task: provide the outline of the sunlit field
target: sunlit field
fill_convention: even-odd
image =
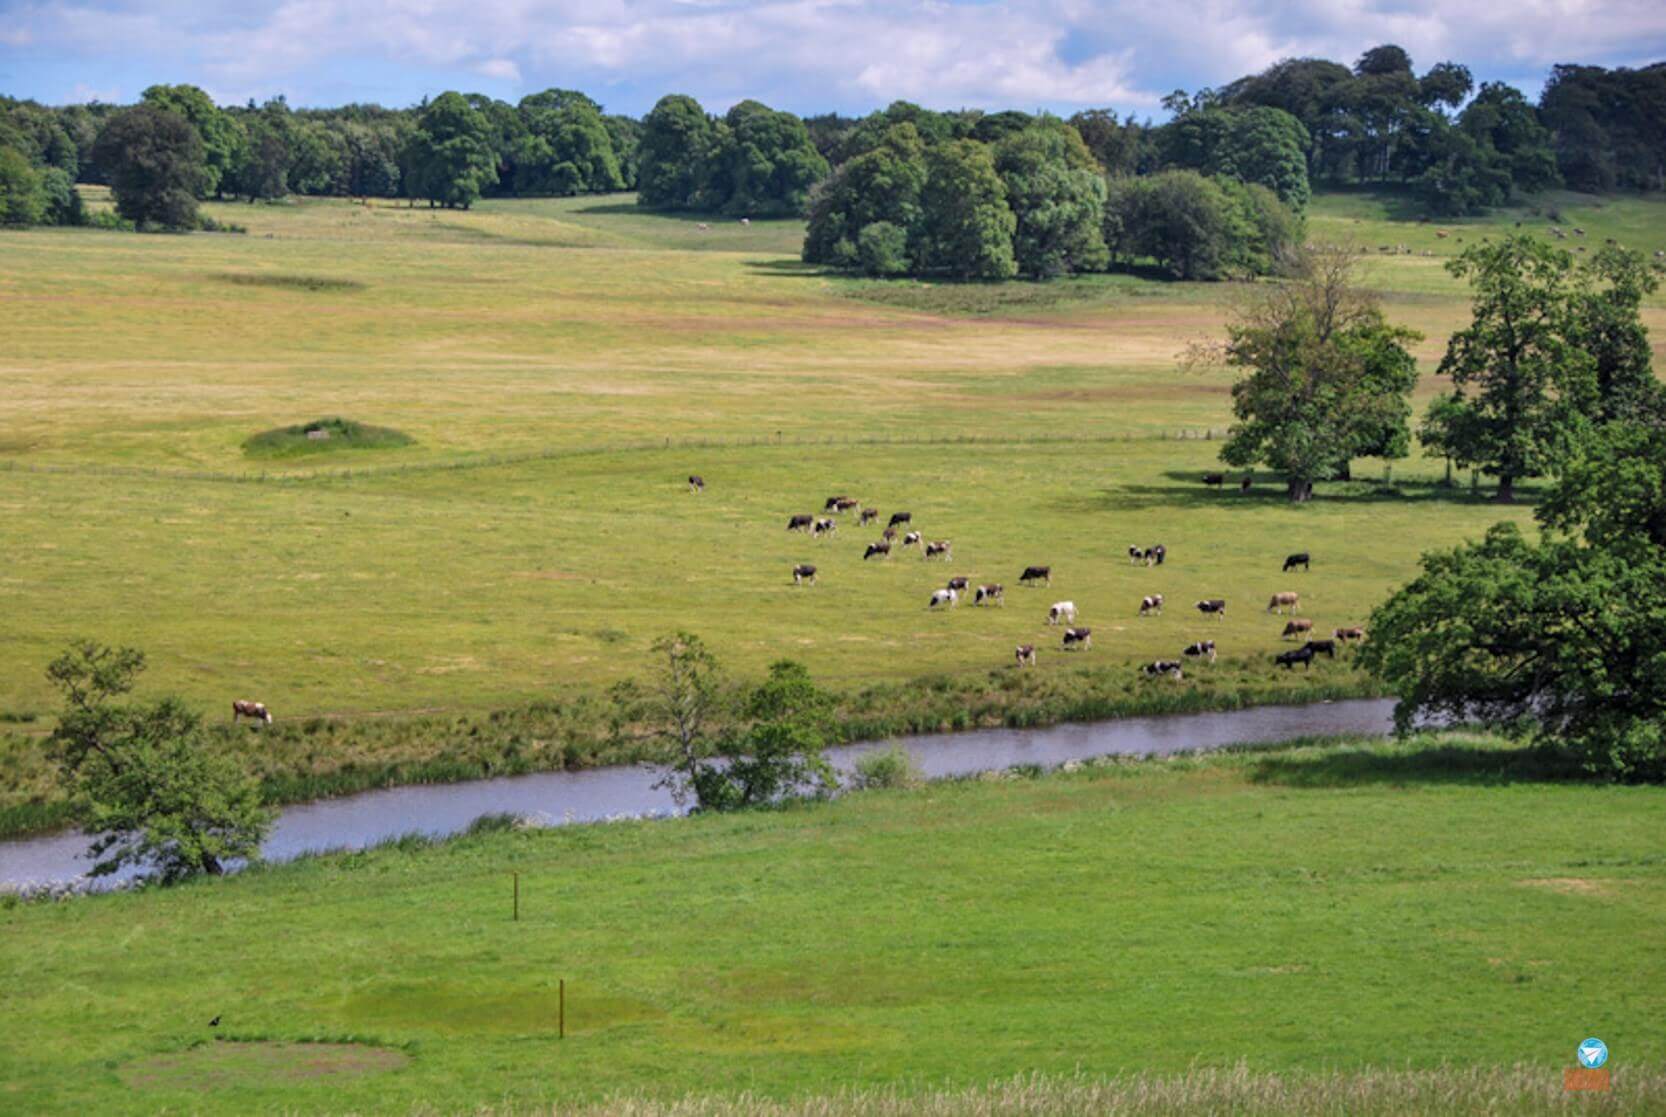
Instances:
[[[1227,655],[1272,653],[1282,622],[1261,612],[1271,591],[1296,588],[1319,629],[1359,622],[1425,549],[1448,545],[1531,508],[1498,510],[1435,462],[1369,463],[1305,508],[1286,508],[1276,478],[1261,476],[1250,494],[1202,487],[1230,418],[1229,373],[1180,367],[1187,345],[1216,336],[1241,287],[1102,276],[1052,285],[881,284],[821,276],[796,262],[800,226],[643,215],[625,198],[485,202],[468,213],[336,200],[207,207],[248,235],[138,236],[80,229],[0,235],[0,294],[9,308],[0,361],[0,494],[7,561],[0,573],[0,717],[48,715],[44,663],[74,634],[142,645],[153,657],[147,686],[167,687],[217,711],[233,696],[259,696],[281,715],[484,708],[606,683],[636,670],[650,641],[675,627],[698,631],[743,674],[790,655],[832,684],[1002,667],[1016,642],[1041,643],[1043,672],[1072,660],[1135,663],[1212,635]],[[1393,316],[1428,334],[1418,350],[1428,372],[1466,309],[1462,288],[1438,266],[1468,238],[1546,221],[1521,210],[1453,226],[1391,221],[1393,203],[1348,193],[1319,198],[1309,221],[1313,236],[1362,244]],[[787,518],[845,492],[955,544],[952,563],[925,563],[914,550],[864,564],[862,548],[877,532],[846,521],[830,540],[787,533]],[[278,458],[244,449],[250,436],[330,415],[403,432],[410,445],[360,449],[319,442]],[[1563,222],[1651,250],[1666,243],[1666,206],[1566,197]],[[927,594],[953,573],[1007,584],[1007,608],[928,614]],[[1092,650],[1066,658],[1043,622],[1052,601],[1073,600],[1096,636]],[[1171,556],[1163,568],[1130,568],[1125,548],[1162,542]],[[1055,568],[1052,589],[1018,590],[1016,575],[1035,562]],[[1189,605],[1204,595],[1230,600],[1226,621],[1205,623]],[[1312,574],[1280,574],[1284,554],[1311,550]],[[1164,617],[1136,619],[1141,595],[1166,595]],[[818,564],[818,586],[793,587],[792,564]],[[1658,297],[1646,311],[1659,344],[1666,320]],[[707,478],[703,496],[687,492],[688,473]]]

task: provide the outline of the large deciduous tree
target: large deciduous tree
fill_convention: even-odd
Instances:
[[[175,230],[195,228],[197,221],[197,199],[202,190],[205,172],[204,148],[197,131],[182,115],[142,103],[109,119],[95,144],[95,159],[108,175],[118,213],[141,229],[153,226]]]
[[[638,203],[646,208],[685,209],[696,204],[707,160],[716,143],[716,127],[696,100],[686,95],[675,94],[662,97],[644,120],[638,155]]]
[[[469,208],[487,187],[496,184],[498,161],[487,119],[459,93],[446,92],[427,105],[419,115],[411,143],[409,166],[413,179],[407,186],[410,193],[453,208]]]
[[[828,174],[828,164],[816,149],[803,122],[796,116],[750,100],[737,103],[725,116],[703,180],[703,207],[738,216],[797,216],[803,214],[812,188]]]
[[[1107,187],[1096,163],[1076,131],[1053,118],[1008,134],[994,145],[994,165],[1006,189],[1007,202],[1016,217],[1012,251],[1020,273],[1037,278],[1101,269],[1109,262],[1101,228]]]
[[[1233,388],[1235,423],[1222,450],[1222,460],[1236,466],[1263,464],[1284,474],[1290,501],[1303,503],[1311,497],[1314,482],[1344,471],[1352,457],[1368,453],[1404,455],[1409,439],[1404,434],[1410,411],[1407,399],[1416,381],[1415,361],[1405,346],[1420,335],[1387,322],[1377,301],[1354,282],[1354,254],[1344,249],[1321,246],[1302,249],[1289,261],[1290,281],[1263,290],[1240,309],[1229,328],[1224,354],[1227,364],[1251,370]]]
[[[201,140],[204,154],[204,171],[201,185],[203,196],[220,195],[231,183],[236,170],[247,157],[248,136],[239,121],[219,108],[201,88],[190,84],[171,85],[159,84],[148,87],[142,94],[143,102],[181,116],[195,128]]]
[[[926,155],[926,180],[921,195],[921,216],[915,251],[921,269],[967,279],[1008,279],[1018,272],[1012,249],[1017,220],[1006,202],[1006,188],[996,169],[988,146],[968,140],[949,141],[932,148]]]

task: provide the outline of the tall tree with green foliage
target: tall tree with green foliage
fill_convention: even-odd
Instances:
[[[1361,663],[1391,686],[1400,698],[1395,717],[1402,727],[1429,716],[1482,725],[1555,751],[1570,751],[1594,771],[1626,780],[1666,780],[1666,543],[1666,427],[1617,422],[1597,429],[1560,462],[1560,476],[1538,514],[1544,536],[1530,542],[1513,523],[1496,524],[1481,542],[1424,556],[1421,575],[1395,592],[1371,617],[1371,640],[1361,651]]]
[[[108,174],[117,212],[141,229],[153,226],[173,230],[191,229],[197,226],[197,199],[202,190],[205,163],[202,142],[195,128],[180,115],[143,103],[109,119],[95,144],[95,158]]]
[[[927,178],[923,142],[912,124],[893,125],[882,144],[846,161],[812,191],[808,204],[808,219],[802,257],[805,262],[848,268],[858,264],[858,240],[862,228],[879,221],[911,232],[919,227],[922,218],[921,201]]]
[[[1439,369],[1454,385],[1449,399],[1422,427],[1423,443],[1463,466],[1476,468],[1498,479],[1497,500],[1511,501],[1516,481],[1545,475],[1558,451],[1585,416],[1593,414],[1598,394],[1592,358],[1569,337],[1576,295],[1576,275],[1571,255],[1524,234],[1495,243],[1472,245],[1446,266],[1453,275],[1468,279],[1473,291],[1472,324],[1452,335]]]
[[[1290,280],[1265,289],[1243,306],[1230,324],[1223,357],[1228,365],[1249,370],[1233,387],[1235,422],[1221,451],[1222,461],[1235,466],[1264,465],[1285,475],[1289,500],[1303,503],[1311,498],[1314,482],[1344,471],[1353,457],[1370,452],[1404,456],[1408,447],[1409,396],[1416,383],[1416,362],[1406,347],[1420,335],[1388,323],[1376,299],[1356,283],[1354,253],[1338,247],[1308,247],[1289,260]]]
[[[685,209],[694,205],[703,186],[703,174],[717,141],[715,126],[696,100],[686,95],[674,94],[660,98],[643,122],[638,157],[638,204],[645,207],[665,209]]]
[[[1098,166],[1075,131],[1056,119],[1048,119],[1025,129],[1008,134],[994,145],[994,165],[1006,189],[1007,202],[1016,217],[1012,251],[1020,274],[1042,278],[1105,268],[1109,258],[1101,229],[1107,187]]]
[[[725,115],[703,179],[703,207],[738,216],[798,216],[804,213],[811,188],[828,175],[828,164],[813,145],[804,123],[796,116],[750,100],[738,103]]]
[[[1569,342],[1585,353],[1591,362],[1596,394],[1594,418],[1601,422],[1628,419],[1650,422],[1666,417],[1666,391],[1653,372],[1650,336],[1640,317],[1643,300],[1660,287],[1660,270],[1649,263],[1639,251],[1609,243],[1598,250],[1581,268],[1568,327]]]
[[[149,702],[124,701],[145,665],[144,655],[133,648],[114,648],[80,640],[49,666],[47,674],[65,702],[48,745],[84,830],[92,836],[93,876],[107,875],[128,866],[150,871],[165,883],[200,874],[221,875],[231,861],[258,859],[260,843],[271,825],[272,813],[262,805],[258,784],[231,759],[212,750],[204,739],[199,716],[172,697]]]
[[[569,195],[623,190],[625,183],[612,136],[596,102],[574,91],[554,89],[523,98],[518,108],[525,128],[516,148],[514,187],[517,193]]]
[[[47,213],[47,201],[41,176],[22,152],[10,147],[0,146],[0,225],[25,226],[41,223]]]
[[[926,180],[920,195],[920,220],[914,249],[919,269],[965,279],[1009,279],[1018,273],[1012,249],[1017,220],[1007,203],[1006,187],[998,173],[989,146],[968,139],[941,143],[925,153]]]
[[[497,182],[497,159],[486,118],[460,94],[448,91],[431,101],[418,116],[411,142],[408,164],[412,178],[407,187],[413,195],[450,208],[469,208],[487,188]]]
[[[239,121],[219,108],[201,88],[190,84],[170,85],[159,84],[148,87],[141,96],[143,102],[181,116],[196,129],[202,142],[205,164],[202,186],[203,196],[219,196],[229,187],[236,170],[247,157],[248,138]]]

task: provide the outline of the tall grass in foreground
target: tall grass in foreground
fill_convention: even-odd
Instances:
[[[711,1117],[726,1115],[745,1117],[1034,1117],[1060,1115],[1111,1117],[1158,1115],[1237,1115],[1332,1114],[1343,1117],[1455,1114],[1503,1115],[1656,1113],[1666,1111],[1666,1070],[1623,1067],[1612,1072],[1613,1089],[1607,1094],[1564,1092],[1560,1069],[1536,1066],[1417,1070],[1380,1069],[1316,1075],[1257,1074],[1242,1064],[1232,1068],[1202,1068],[1173,1076],[1139,1074],[1114,1078],[1029,1076],[968,1089],[909,1093],[889,1086],[786,1101],[749,1096],[691,1096],[668,1102],[623,1097],[598,1105],[525,1111],[576,1117]],[[511,1111],[481,1109],[482,1114]]]

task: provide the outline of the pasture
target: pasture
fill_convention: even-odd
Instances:
[[[908,1097],[970,1089],[1017,1076],[1181,1075],[1210,1098],[1240,1060],[1257,1075],[1285,1075],[1323,1112],[1548,1111],[1579,1040],[1594,1033],[1609,1043],[1616,1090],[1604,1112],[1642,1112],[1659,1105],[1666,1005],[1666,870],[1657,841],[1666,821],[1658,789],[1544,781],[1533,756],[1478,739],[1443,737],[1091,764],[1073,772],[950,782],[740,815],[479,834],[435,847],[413,841],[167,890],[0,908],[7,1027],[0,1039],[0,1108],[21,1113],[547,1111],[553,1103],[749,1093],[777,1099],[881,1087]],[[566,1039],[558,1039],[558,980],[566,980]],[[511,921],[511,873],[520,873],[520,921]],[[1418,1082],[1438,1104],[1412,1104]]]

